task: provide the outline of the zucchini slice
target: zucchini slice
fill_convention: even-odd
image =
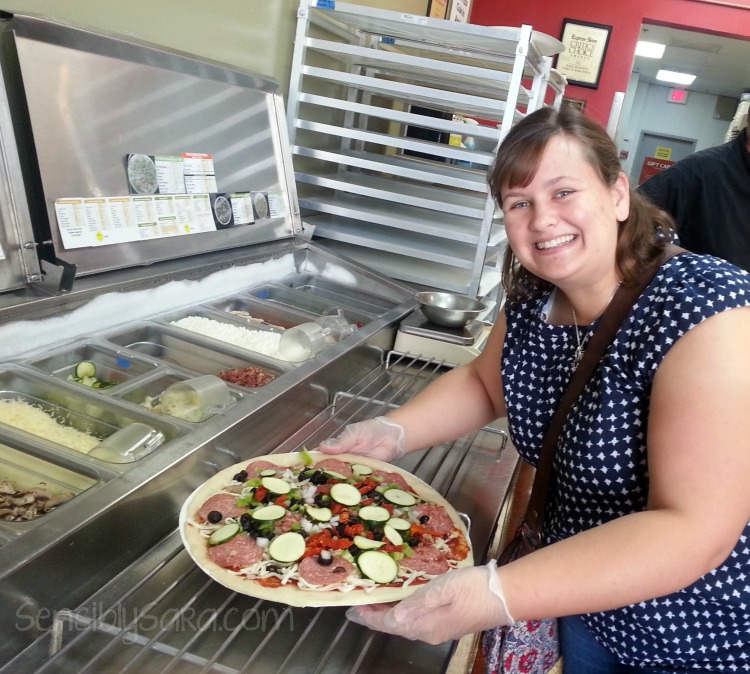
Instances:
[[[389,542],[395,546],[403,545],[403,538],[400,533],[389,524],[386,524],[383,528],[383,532],[384,536]]]
[[[284,495],[291,491],[291,485],[287,482],[281,479],[272,477],[262,477],[261,482],[262,486],[266,488],[271,493],[279,495]]]
[[[332,486],[330,492],[331,498],[342,505],[347,506],[356,506],[361,500],[361,495],[357,488],[350,484],[346,483],[337,483]]]
[[[270,477],[274,475],[278,472],[276,469],[269,468],[262,470],[259,472],[259,476],[262,477]]]
[[[208,545],[213,546],[218,545],[229,541],[230,540],[241,531],[241,526],[237,523],[227,523],[212,533],[208,539]]]
[[[350,465],[353,472],[359,475],[364,476],[372,474],[373,470],[372,468],[363,464],[355,463]]]
[[[391,515],[387,509],[380,506],[370,506],[361,507],[358,514],[361,520],[371,523],[375,523],[375,524],[387,522],[391,517]]]
[[[407,520],[402,518],[395,518],[395,517],[388,520],[387,524],[397,531],[410,531],[411,527],[411,523]]]
[[[353,538],[353,542],[355,546],[361,550],[368,550],[377,549],[386,544],[382,541],[377,541],[364,536],[356,535]]]
[[[347,480],[346,476],[339,473],[335,471],[324,469],[322,472],[326,477],[339,480]]]
[[[301,558],[305,551],[305,539],[301,534],[294,532],[287,532],[276,537],[271,541],[268,550],[270,556],[275,560],[282,563],[289,563],[294,562]]]
[[[359,555],[357,559],[357,563],[361,573],[368,578],[378,583],[383,584],[393,582],[398,574],[398,563],[386,553],[376,550],[366,550]]]
[[[356,560],[355,561],[354,557],[348,549],[344,549],[340,551],[340,557],[346,561],[350,563],[354,564]]]
[[[286,514],[286,509],[279,505],[270,505],[261,507],[251,512],[252,519],[262,522],[273,522],[282,519]]]
[[[308,505],[306,507],[306,512],[309,518],[315,521],[320,522],[327,522],[331,520],[333,516],[331,509],[326,507],[316,507]]]
[[[395,488],[389,488],[383,494],[384,498],[395,505],[407,507],[415,505],[417,502],[417,498],[412,494],[403,490]]]
[[[88,377],[93,378],[96,376],[96,367],[94,363],[87,360],[83,360],[78,362],[75,369],[75,376],[80,379],[83,379]]]

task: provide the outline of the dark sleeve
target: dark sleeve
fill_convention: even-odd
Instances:
[[[672,167],[655,175],[638,187],[637,191],[646,197],[656,205],[675,216],[675,213],[684,197],[681,193],[684,187],[684,180],[681,180],[681,172]]]
[[[696,178],[695,172],[687,164],[675,165],[664,171],[655,175],[638,187],[637,191],[673,217],[675,221],[678,234],[681,239],[686,235],[691,227],[691,213],[693,209],[693,201],[700,190],[696,191],[696,186],[693,182]]]

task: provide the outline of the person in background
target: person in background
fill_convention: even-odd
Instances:
[[[641,185],[638,190],[655,204],[672,215],[675,221],[680,245],[693,252],[718,256],[750,271],[750,138],[746,125],[733,140],[695,153],[677,162],[664,171],[655,175]]]
[[[399,604],[350,608],[350,619],[378,630],[434,644],[521,620],[559,617],[564,671],[574,674],[636,672],[732,672],[750,669],[750,414],[746,413],[750,392],[750,274],[720,259],[685,252],[663,263],[628,315],[597,370],[569,414],[558,445],[545,522],[545,547],[498,569],[495,564],[453,570],[425,584]],[[502,274],[507,300],[481,355],[467,365],[447,372],[409,402],[385,416],[349,425],[318,448],[327,453],[349,452],[385,460],[463,436],[506,415],[512,439],[523,459],[535,464],[544,431],[572,374],[576,352],[584,347],[618,287],[633,283],[671,240],[671,218],[630,189],[611,140],[599,125],[572,109],[543,108],[515,125],[500,147],[488,181],[503,212],[509,245]],[[498,654],[487,653],[490,670]]]

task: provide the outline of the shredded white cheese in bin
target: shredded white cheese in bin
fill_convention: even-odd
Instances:
[[[87,453],[100,443],[100,439],[68,426],[61,424],[43,410],[19,399],[1,399],[0,404],[0,422],[80,452]]]

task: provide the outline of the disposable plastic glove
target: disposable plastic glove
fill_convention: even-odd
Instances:
[[[411,595],[396,605],[380,604],[350,608],[346,614],[349,619],[372,629],[404,637],[411,640],[420,640],[434,645],[472,633],[503,625],[511,625],[514,621],[509,612],[497,572],[497,563],[493,560],[484,566],[462,568],[442,575],[422,586]]]
[[[338,437],[325,440],[319,444],[318,449],[323,452],[332,454],[349,453],[365,456],[389,462],[394,461],[405,454],[405,431],[400,425],[383,416],[372,419],[347,425]]]

